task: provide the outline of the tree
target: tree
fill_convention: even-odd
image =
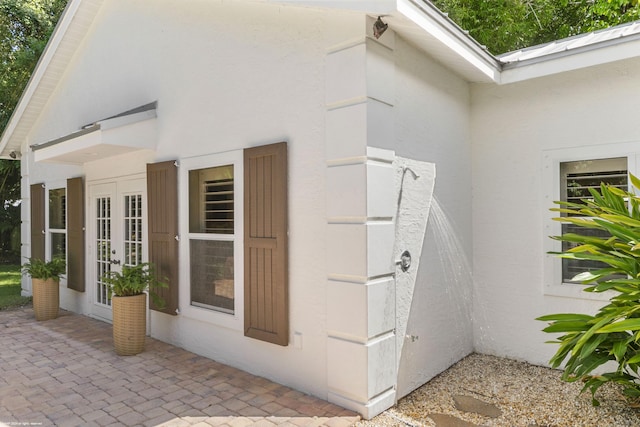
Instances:
[[[3,132],[40,57],[68,0],[0,0],[0,133]],[[15,255],[19,253],[20,229],[20,164],[16,161],[0,159],[0,255],[9,253]]]
[[[583,33],[605,28],[640,19],[640,6],[637,0],[461,0],[433,0],[434,5],[443,11],[448,13],[452,20],[465,29],[480,43],[486,46],[491,53],[498,54]]]
[[[67,0],[0,0],[0,131],[3,131],[41,55],[66,4]]]
[[[17,256],[19,255],[20,232],[20,163],[15,161],[0,159],[0,201],[3,201],[0,205],[0,258],[2,258],[2,254]]]

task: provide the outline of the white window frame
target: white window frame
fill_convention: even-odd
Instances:
[[[560,215],[556,212],[551,212],[549,208],[558,207],[553,202],[561,199],[561,187],[560,164],[567,162],[625,157],[627,158],[627,171],[635,175],[639,175],[637,166],[640,155],[640,146],[638,142],[629,142],[585,147],[577,147],[542,151],[542,181],[543,189],[542,194],[543,242],[544,260],[543,291],[545,295],[599,301],[607,301],[615,294],[611,291],[596,293],[584,292],[585,285],[573,283],[562,283],[562,260],[548,252],[561,252],[561,242],[552,239],[548,236],[558,236],[562,234],[561,223],[552,219]],[[629,182],[629,189],[633,188]]]
[[[232,150],[234,151],[180,159],[179,164],[179,216],[185,220],[180,221],[179,229],[181,235],[179,250],[182,268],[180,270],[181,282],[187,285],[180,287],[181,314],[186,317],[240,331],[244,330],[244,267],[244,242],[243,175],[243,150]],[[228,235],[216,234],[213,240],[232,240],[234,244],[234,314],[198,306],[191,305],[190,264],[190,238],[208,237],[200,233],[189,233],[189,171],[216,167],[233,164],[234,172],[234,235]]]

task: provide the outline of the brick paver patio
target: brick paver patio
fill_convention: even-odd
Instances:
[[[111,324],[63,311],[58,319],[41,322],[35,322],[32,309],[25,309],[0,312],[0,427],[17,425],[66,426],[232,426],[320,426],[347,427],[360,419],[356,414],[322,400],[148,337],[145,352],[135,356],[122,357],[115,354],[112,347]]]

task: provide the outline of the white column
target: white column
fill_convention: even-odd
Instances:
[[[357,411],[368,419],[395,404],[396,392],[395,286],[393,261],[395,197],[394,152],[373,147],[387,146],[394,137],[393,126],[394,78],[393,33],[389,30],[384,36],[384,45],[368,36],[328,51],[326,64],[327,104],[327,118],[326,122],[328,250],[327,323],[328,336],[327,357],[329,400],[347,408]],[[365,22],[369,34],[373,21],[369,17]]]

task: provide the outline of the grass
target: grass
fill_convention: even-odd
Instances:
[[[31,297],[25,297],[21,296],[21,267],[18,265],[0,265],[0,310],[23,306],[27,304],[31,301]]]

